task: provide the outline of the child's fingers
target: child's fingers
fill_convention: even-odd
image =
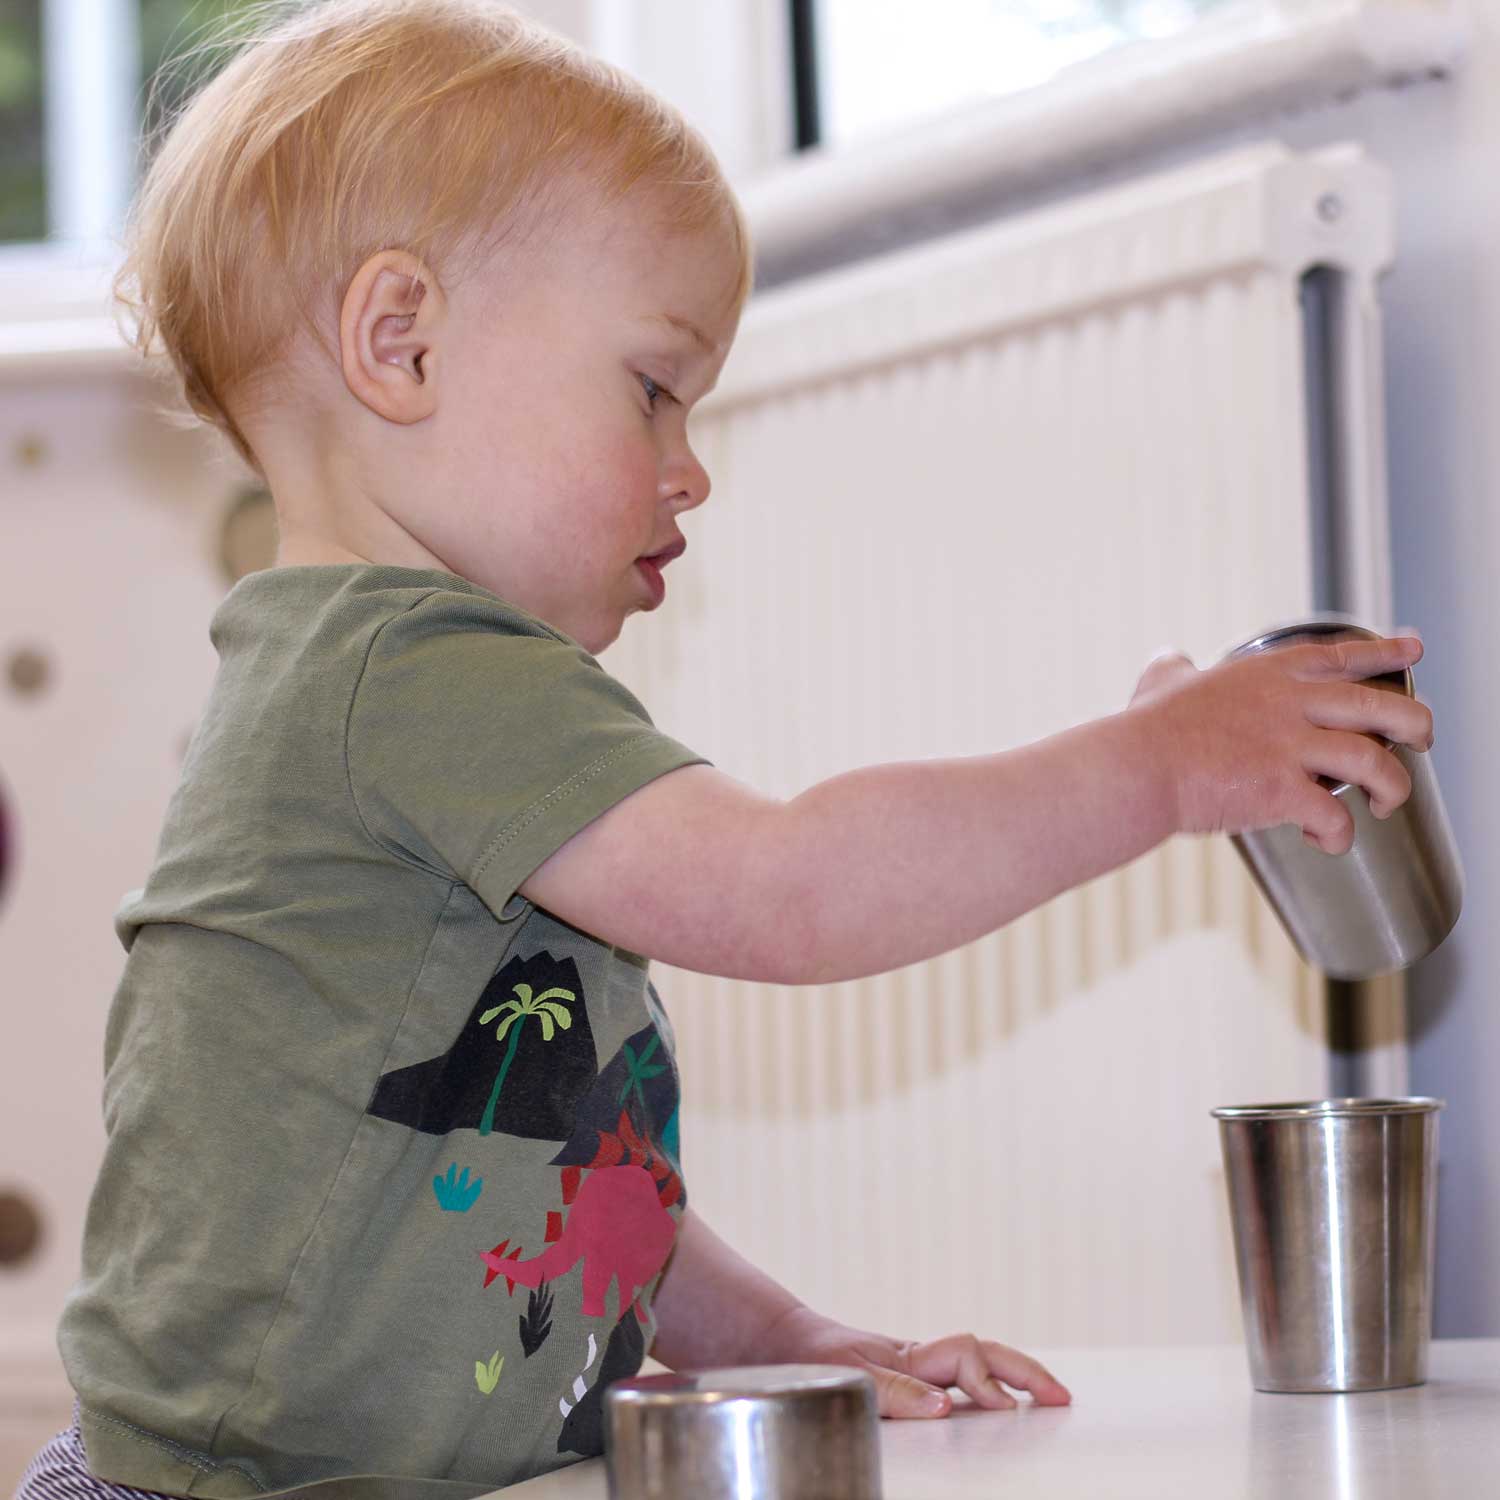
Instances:
[[[1410,796],[1412,785],[1410,774],[1392,753],[1365,736],[1341,731],[1330,731],[1320,736],[1307,755],[1304,769],[1361,787],[1369,797],[1372,813],[1378,818],[1385,819]]]
[[[1355,829],[1353,817],[1338,799],[1309,781],[1306,785],[1306,794],[1291,811],[1289,820],[1297,823],[1307,844],[1331,855],[1343,855],[1352,847]]]
[[[1003,1380],[1012,1388],[1029,1392],[1035,1402],[1042,1405],[1065,1405],[1071,1403],[1071,1393],[1043,1364],[1019,1350],[991,1341],[985,1341],[980,1346],[984,1352],[991,1374]]]
[[[1017,1404],[1015,1398],[994,1379],[980,1342],[971,1334],[951,1336],[914,1350],[911,1363],[918,1373],[936,1385],[956,1386],[976,1404],[991,1409],[1013,1409]]]
[[[1341,683],[1329,684],[1307,699],[1305,712],[1310,722],[1325,728],[1377,734],[1388,740],[1425,751],[1433,741],[1433,715],[1427,705],[1402,694],[1365,684]]]
[[[1071,1395],[1040,1362],[1011,1347],[991,1341],[980,1341],[971,1334],[956,1334],[915,1347],[908,1358],[908,1367],[912,1373],[936,1386],[956,1385],[978,1404],[995,1409],[1014,1405],[1014,1398],[1000,1388],[998,1382],[1029,1392],[1038,1404],[1068,1404]]]
[[[1283,660],[1289,675],[1300,680],[1361,679],[1403,669],[1420,660],[1423,653],[1422,642],[1413,635],[1374,639],[1352,637],[1326,642],[1300,644],[1276,649],[1273,654]]]

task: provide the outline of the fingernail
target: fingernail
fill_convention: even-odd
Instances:
[[[923,1409],[930,1414],[935,1415],[942,1413],[946,1409],[948,1399],[944,1393],[932,1390],[923,1400]]]

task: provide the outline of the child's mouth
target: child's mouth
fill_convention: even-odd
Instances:
[[[654,557],[637,559],[635,566],[645,580],[652,597],[652,609],[661,604],[665,597],[666,587],[660,568],[661,553]]]
[[[666,587],[661,570],[671,561],[682,554],[686,548],[686,541],[679,537],[676,542],[658,552],[637,559],[635,565],[646,582],[653,599],[652,609],[656,607],[665,599]]]

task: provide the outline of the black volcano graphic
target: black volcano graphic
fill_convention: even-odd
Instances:
[[[490,979],[453,1046],[435,1058],[387,1073],[380,1078],[366,1112],[436,1136],[464,1128],[541,1140],[566,1141],[573,1134],[579,1100],[593,1087],[597,1071],[597,1053],[577,967],[572,958],[557,959],[544,951],[528,959],[512,958]]]
[[[677,1144],[669,1127],[679,1104],[680,1084],[675,1064],[654,1025],[649,1025],[629,1037],[587,1091],[575,1103],[575,1121],[562,1150],[551,1160],[554,1165],[590,1166],[599,1150],[599,1136],[616,1132],[623,1111],[642,1139],[663,1146],[675,1157]]]

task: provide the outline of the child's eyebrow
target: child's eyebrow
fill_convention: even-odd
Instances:
[[[687,335],[706,353],[714,353],[714,344],[695,324],[688,320],[669,313],[651,314],[648,321],[664,323],[674,329]]]

